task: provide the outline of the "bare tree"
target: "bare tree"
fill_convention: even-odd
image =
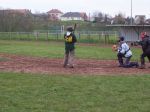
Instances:
[[[100,23],[103,24],[110,24],[111,20],[111,16],[110,16],[107,14],[100,12],[96,11],[98,12],[94,12],[93,14],[94,22]]]
[[[12,10],[0,10],[0,31],[6,32],[19,31],[31,31],[32,29],[32,14],[30,13],[22,13]]]
[[[121,13],[120,12],[117,16],[116,14],[113,20],[114,22],[112,23],[117,24],[125,24],[125,16]]]

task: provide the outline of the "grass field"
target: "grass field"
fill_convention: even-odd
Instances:
[[[9,73],[0,71],[0,112],[150,112],[150,76],[149,74],[133,76],[80,76],[79,74],[70,76],[63,74],[64,75],[52,74],[47,75],[41,74],[33,74],[13,73]],[[64,44],[60,42],[56,42],[24,41],[14,41],[0,40],[0,53],[5,53],[22,55],[31,56],[41,57],[56,58],[63,58],[64,52]],[[77,44],[76,51],[76,58],[105,59],[116,59],[116,53],[112,52],[111,48],[109,46],[97,45],[90,45]],[[134,54],[133,57],[134,60],[138,60],[141,50],[136,48],[131,48]],[[1,58],[0,61],[4,61]]]
[[[0,52],[7,53],[19,54],[23,55],[32,56],[46,57],[53,58],[63,58],[64,54],[64,43],[60,42],[52,42],[30,41],[16,41],[0,40]],[[106,46],[102,44],[97,44],[93,46],[94,45],[84,44],[77,44],[76,47],[76,57],[79,58],[84,58],[93,59],[91,58],[98,59],[117,59],[116,54],[116,52],[113,52],[111,48],[111,45],[105,45],[108,47],[104,47]],[[133,52],[133,56],[132,59],[135,60],[139,60],[141,52],[141,49],[133,48],[131,48]]]
[[[3,112],[149,112],[150,110],[150,75],[140,76],[61,76],[57,75],[53,76],[45,75],[18,74],[12,73],[4,73],[0,72],[0,111]]]

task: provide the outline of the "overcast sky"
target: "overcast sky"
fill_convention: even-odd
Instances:
[[[126,17],[129,16],[131,16],[131,0],[0,0],[0,8],[3,9],[9,8],[18,9],[30,9],[33,13],[36,12],[47,12],[52,9],[58,9],[65,13],[66,12],[86,12],[87,14],[99,11],[100,12],[108,14],[112,16],[119,13],[119,12],[123,13]],[[150,18],[150,0],[132,0],[132,7],[133,17],[136,15],[146,15],[147,18]]]

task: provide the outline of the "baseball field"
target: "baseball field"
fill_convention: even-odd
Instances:
[[[4,40],[0,40],[0,112],[149,112],[150,110],[150,66],[148,62],[146,63],[147,69],[127,68],[120,68],[117,61],[116,52],[112,51],[111,46],[113,45],[97,44],[85,44],[77,43],[75,53],[75,68],[63,68],[64,46],[63,42],[30,41]],[[139,61],[139,57],[142,52],[140,47],[131,47],[133,54],[132,61]]]

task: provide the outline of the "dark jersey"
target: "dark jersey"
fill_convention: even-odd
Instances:
[[[71,34],[67,36],[65,33],[64,37],[65,41],[67,43],[74,43],[78,40],[76,40],[76,35],[75,37],[74,33],[71,33]]]
[[[75,35],[76,34],[72,33],[71,34],[67,36],[66,34],[64,35],[65,43],[65,48],[66,52],[68,52],[74,49],[75,49],[75,45],[73,44],[75,44],[77,40]]]
[[[142,47],[143,52],[149,49],[150,49],[150,37],[148,36],[144,38],[140,43]]]

